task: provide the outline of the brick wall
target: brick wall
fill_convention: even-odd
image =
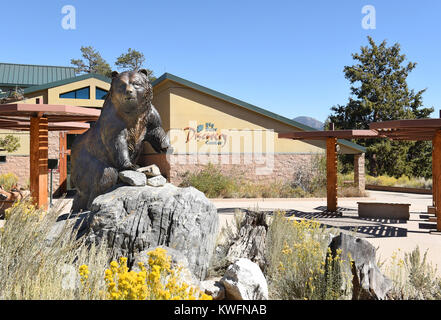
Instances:
[[[156,164],[160,167],[161,171],[171,183],[178,185],[182,182],[185,172],[197,172],[202,169],[209,163],[211,163],[222,170],[226,174],[245,178],[245,180],[252,182],[291,182],[295,179],[301,179],[303,176],[313,174],[312,162],[316,155],[312,154],[264,154],[259,157],[245,154],[231,155],[212,155],[210,156],[201,154],[197,155],[167,155],[151,154],[142,156],[138,164],[144,166],[152,164]],[[168,163],[166,158],[168,156]]]
[[[6,163],[0,163],[0,174],[10,173],[12,172],[19,177],[18,183],[20,187],[26,187],[29,182],[30,173],[29,162],[29,156],[6,156]]]
[[[357,186],[359,190],[364,191],[365,189],[365,153],[361,153],[363,154],[354,155],[354,182],[356,186]]]
[[[48,137],[48,158],[51,159],[58,159],[59,162],[59,132],[57,131],[50,131]],[[53,170],[53,191],[54,193],[57,189],[59,185],[59,174],[57,170]],[[48,190],[50,190],[50,173],[48,173]]]

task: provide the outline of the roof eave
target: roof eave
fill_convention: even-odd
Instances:
[[[279,115],[272,112],[256,106],[250,104],[243,101],[195,83],[179,77],[169,73],[165,73],[151,83],[153,84],[151,85],[156,86],[167,80],[170,80],[191,88],[209,95],[211,95],[222,100],[238,105],[244,108],[263,115],[294,127],[304,131],[318,131],[316,129]],[[366,148],[358,145],[348,140],[338,139],[338,143],[356,151],[362,153],[366,153]]]

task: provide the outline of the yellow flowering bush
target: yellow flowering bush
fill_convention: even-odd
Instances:
[[[181,267],[171,268],[171,258],[166,254],[166,250],[161,247],[149,252],[148,266],[146,267],[141,261],[138,265],[140,271],[129,270],[127,263],[127,258],[122,257],[118,261],[112,261],[109,268],[105,270],[104,280],[106,285],[107,299],[116,300],[209,300],[213,298],[196,288],[189,285],[180,279]],[[83,284],[87,283],[88,270],[86,264],[79,267],[79,273]]]
[[[11,215],[16,213],[18,214],[24,219],[31,217],[37,217],[41,218],[44,214],[44,210],[39,209],[32,203],[31,199],[27,198],[26,199],[18,200],[9,208],[5,210],[5,219],[8,220],[11,216]]]
[[[269,265],[267,270],[271,291],[275,293],[275,298],[286,299],[339,299],[349,294],[350,289],[342,285],[351,282],[343,279],[346,275],[342,264],[348,263],[349,259],[342,259],[340,250],[333,256],[328,248],[329,230],[312,220],[289,220],[284,217],[284,213],[279,212],[275,214],[268,233],[267,249]],[[347,277],[352,276],[347,273]]]
[[[409,177],[403,174],[400,178],[390,177],[386,175],[382,175],[377,177],[369,176],[371,175],[366,175],[366,180],[367,184],[377,185],[384,186],[391,186],[402,187],[417,188],[430,189],[432,186],[432,179],[426,179],[423,177]]]

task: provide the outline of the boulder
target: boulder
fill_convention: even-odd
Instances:
[[[218,229],[218,216],[216,207],[207,199],[203,193],[192,187],[180,188],[168,183],[162,187],[142,186],[144,187],[123,186],[99,196],[93,201],[87,220],[87,241],[97,243],[106,242],[114,259],[118,259],[122,256],[127,257],[129,268],[133,264],[135,254],[152,247],[162,245],[175,249],[181,253],[187,258],[190,271],[200,280],[204,279],[214,250]]]
[[[129,185],[134,186],[145,186],[147,183],[147,179],[145,174],[136,171],[130,170],[126,170],[119,172],[118,176],[121,181]]]
[[[267,282],[261,270],[257,264],[246,258],[240,258],[233,264],[228,267],[225,274],[219,282],[224,286],[226,298],[228,300],[268,300],[268,289]]]
[[[155,187],[159,187],[164,186],[167,182],[165,178],[161,175],[160,175],[158,176],[157,176],[150,178],[147,179],[147,185]]]
[[[161,175],[161,174],[160,170],[158,166],[154,164],[148,166],[139,168],[135,171],[142,173],[143,173],[148,177],[153,177]]]
[[[387,294],[392,289],[392,281],[382,274],[376,263],[376,248],[366,240],[342,233],[339,235],[333,238],[329,246],[331,250],[331,254],[335,257],[338,249],[341,250],[340,258],[347,260],[350,255],[353,262],[350,270],[349,264],[345,264],[345,272],[353,275],[353,294],[352,298],[358,300],[381,300],[385,299]]]
[[[225,288],[218,280],[214,279],[207,279],[209,280],[205,280],[200,283],[200,289],[206,294],[212,296],[213,300],[221,300],[225,299]]]
[[[185,255],[181,252],[172,248],[163,245],[159,246],[151,247],[134,255],[133,271],[139,271],[140,269],[137,263],[142,262],[147,267],[149,258],[148,252],[155,250],[157,248],[162,248],[166,250],[167,254],[171,259],[171,268],[176,269],[180,268],[179,278],[185,282],[190,285],[200,287],[200,282],[189,269],[189,264],[187,259]]]

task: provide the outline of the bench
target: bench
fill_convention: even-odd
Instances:
[[[410,216],[409,209],[411,204],[399,203],[390,203],[368,202],[358,202],[358,216],[362,218],[373,218],[390,219],[405,220],[409,220]]]

